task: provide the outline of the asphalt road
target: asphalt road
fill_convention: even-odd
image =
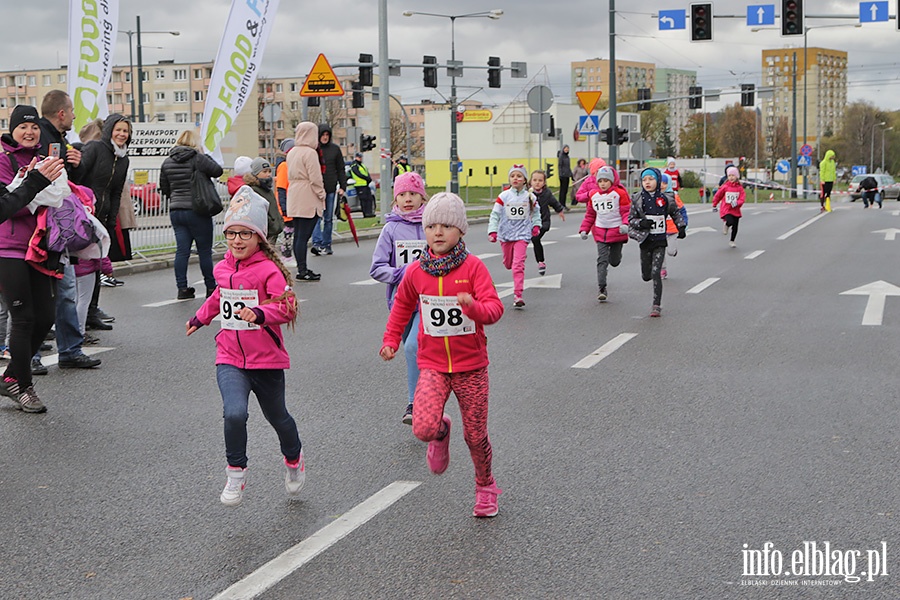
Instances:
[[[490,429],[502,512],[489,520],[472,519],[473,468],[458,425],[453,432],[450,469],[439,478],[428,473],[424,447],[401,422],[406,388],[403,360],[384,363],[377,355],[387,314],[382,285],[352,285],[366,280],[374,241],[336,245],[334,256],[309,258],[322,282],[298,284],[302,319],[286,339],[294,365],[287,375],[289,406],[298,423],[307,464],[307,484],[293,502],[284,493],[277,439],[254,405],[249,422],[250,481],[240,508],[226,508],[217,499],[224,482],[221,401],[215,381],[213,327],[186,338],[183,326],[202,300],[156,305],[176,295],[170,270],[131,275],[121,288],[104,289],[101,305],[117,318],[114,331],[100,332],[103,366],[95,371],[59,371],[55,366],[35,386],[50,410],[44,415],[22,414],[7,401],[0,409],[0,443],[6,451],[0,478],[0,518],[5,526],[0,564],[0,598],[131,599],[211,599],[299,543],[306,549],[395,482],[417,482],[297,568],[289,565],[259,599],[447,598],[546,599],[898,598],[898,415],[897,361],[900,297],[886,298],[881,325],[862,325],[869,297],[841,293],[879,280],[900,286],[896,241],[874,231],[900,227],[899,203],[889,202],[882,211],[846,203],[785,238],[778,238],[818,216],[818,204],[747,204],[736,249],[729,249],[717,216],[702,206],[690,207],[690,232],[667,270],[661,319],[650,319],[651,284],[641,281],[637,245],[629,242],[621,266],[610,270],[608,303],[596,302],[595,246],[576,237],[580,213],[545,235],[548,271],[542,283],[530,258],[525,276],[547,286],[525,289],[526,310],[508,310],[488,331],[491,362]],[[804,542],[828,543],[833,570],[844,575],[745,574],[749,555],[790,570],[794,557],[802,574]],[[466,241],[474,254],[499,253],[480,224],[471,227]],[[572,367],[626,332],[635,335],[589,368]],[[503,292],[512,279],[496,256],[483,259]],[[460,423],[453,399],[447,411]]]

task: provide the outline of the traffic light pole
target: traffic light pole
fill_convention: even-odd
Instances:
[[[391,147],[390,116],[389,71],[387,19],[387,0],[379,0],[379,103],[380,125],[380,143],[382,150],[381,155],[380,180],[380,208],[377,212],[380,223],[383,222],[384,214],[392,202],[392,188],[391,184],[392,168],[390,151]]]
[[[455,194],[459,194],[458,161],[457,114],[457,98],[456,75],[455,67],[451,72],[450,115],[450,159],[451,181],[451,192]],[[451,63],[455,65],[455,16],[451,16]]]
[[[617,141],[615,138],[617,130],[616,93],[615,29],[615,0],[609,0],[609,46],[610,50],[609,65],[610,70],[609,81],[609,89],[610,97],[609,101],[610,127],[609,163],[613,168],[617,168],[618,148]]]

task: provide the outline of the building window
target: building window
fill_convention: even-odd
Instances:
[[[161,80],[165,78],[165,70],[163,69],[156,69],[155,72],[155,77],[157,80]]]
[[[204,98],[203,97],[203,91],[197,90],[198,91],[194,91],[194,101],[198,102],[202,102]]]
[[[57,77],[57,83],[66,83],[66,74],[59,74]]]
[[[290,104],[290,109],[293,110],[299,110],[299,102],[297,101],[291,101]]]
[[[8,107],[7,98],[0,98],[0,108],[6,108]]]
[[[187,69],[174,69],[174,81],[183,81],[187,80]]]
[[[187,102],[187,91],[174,91],[174,102],[178,103],[182,103]]]
[[[114,95],[114,103],[118,105],[121,104],[122,104],[122,94],[120,93]]]
[[[144,93],[142,94],[141,101],[142,104],[149,104],[150,100],[149,99],[149,93]]]
[[[193,79],[198,80],[202,79],[202,69],[194,69],[193,72]]]
[[[203,115],[204,114],[200,112],[196,112],[195,114],[194,112],[194,122],[198,124],[202,122]]]
[[[164,122],[166,121],[166,117],[165,113],[158,113],[156,116],[156,120],[159,122]]]
[[[128,105],[129,104],[133,101],[133,94],[129,93],[125,95],[125,101]]]
[[[165,92],[157,92],[156,91],[155,96],[157,102],[165,102]]]
[[[132,73],[129,71],[124,73],[124,81],[130,83],[132,80]]]
[[[107,93],[107,104],[109,105],[113,103],[113,99],[112,94]]]
[[[282,130],[283,128],[284,130],[284,121],[282,120],[280,120],[276,122],[276,129]]]
[[[28,79],[28,85],[31,86],[35,86],[36,84],[36,76],[29,76]]]
[[[290,92],[294,92],[298,91],[298,84],[295,82],[293,82],[289,84],[289,88]]]
[[[8,128],[9,124],[8,119],[0,119],[0,128],[4,129],[5,130]]]
[[[0,78],[0,87],[6,87],[7,85],[7,77],[3,76],[1,77]]]
[[[144,82],[149,82],[149,72],[147,71],[142,70],[141,75],[141,81]]]
[[[275,86],[275,92],[278,93],[282,93],[283,91],[283,85],[280,83],[276,83]]]
[[[18,86],[24,86],[26,82],[26,78],[25,75],[17,75],[15,78],[15,84]]]
[[[43,75],[42,80],[42,84],[45,86],[50,86],[51,84],[51,76],[49,75]]]
[[[37,106],[37,100],[36,96],[30,96],[32,97],[28,97],[28,104],[31,106]]]
[[[187,113],[175,113],[175,122],[178,123],[189,123],[188,118],[189,114]]]

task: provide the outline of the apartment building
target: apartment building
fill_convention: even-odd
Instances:
[[[775,131],[778,121],[785,116],[789,123],[792,118],[794,97],[793,76],[794,65],[796,59],[797,81],[796,95],[797,103],[797,132],[798,144],[803,144],[804,118],[806,123],[806,142],[815,147],[821,137],[838,130],[843,119],[844,108],[847,102],[847,88],[848,54],[844,51],[815,47],[807,48],[805,58],[803,48],[789,48],[762,50],[763,85],[773,87],[775,91],[771,98],[762,100],[763,122],[767,153],[773,152]],[[806,101],[804,104],[804,89],[806,94]]]
[[[609,60],[595,58],[589,60],[571,63],[572,99],[576,96],[575,92],[582,91],[601,91],[604,98],[609,99]],[[616,59],[616,80],[617,92],[627,89],[648,88],[656,88],[656,66],[652,63],[637,62]]]
[[[687,96],[690,87],[696,85],[697,75],[695,71],[664,68],[657,68],[655,72],[655,84],[653,88],[657,96],[674,98]],[[680,133],[687,124],[690,116],[694,111],[688,107],[688,98],[668,101],[669,113],[668,122],[671,139],[675,142],[676,148],[680,148]]]

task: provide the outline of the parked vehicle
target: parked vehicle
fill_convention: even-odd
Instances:
[[[163,204],[161,195],[157,188],[157,183],[153,182],[149,182],[145,184],[136,184],[129,182],[130,195],[136,215],[159,214],[163,208]]]
[[[849,185],[848,191],[851,196],[851,203],[862,197],[859,188],[859,183],[865,178],[870,176],[876,179],[879,185],[878,189],[884,200],[892,199],[896,200],[900,199],[900,185],[895,181],[893,177],[887,174],[873,174],[871,175],[866,174],[854,176]]]

